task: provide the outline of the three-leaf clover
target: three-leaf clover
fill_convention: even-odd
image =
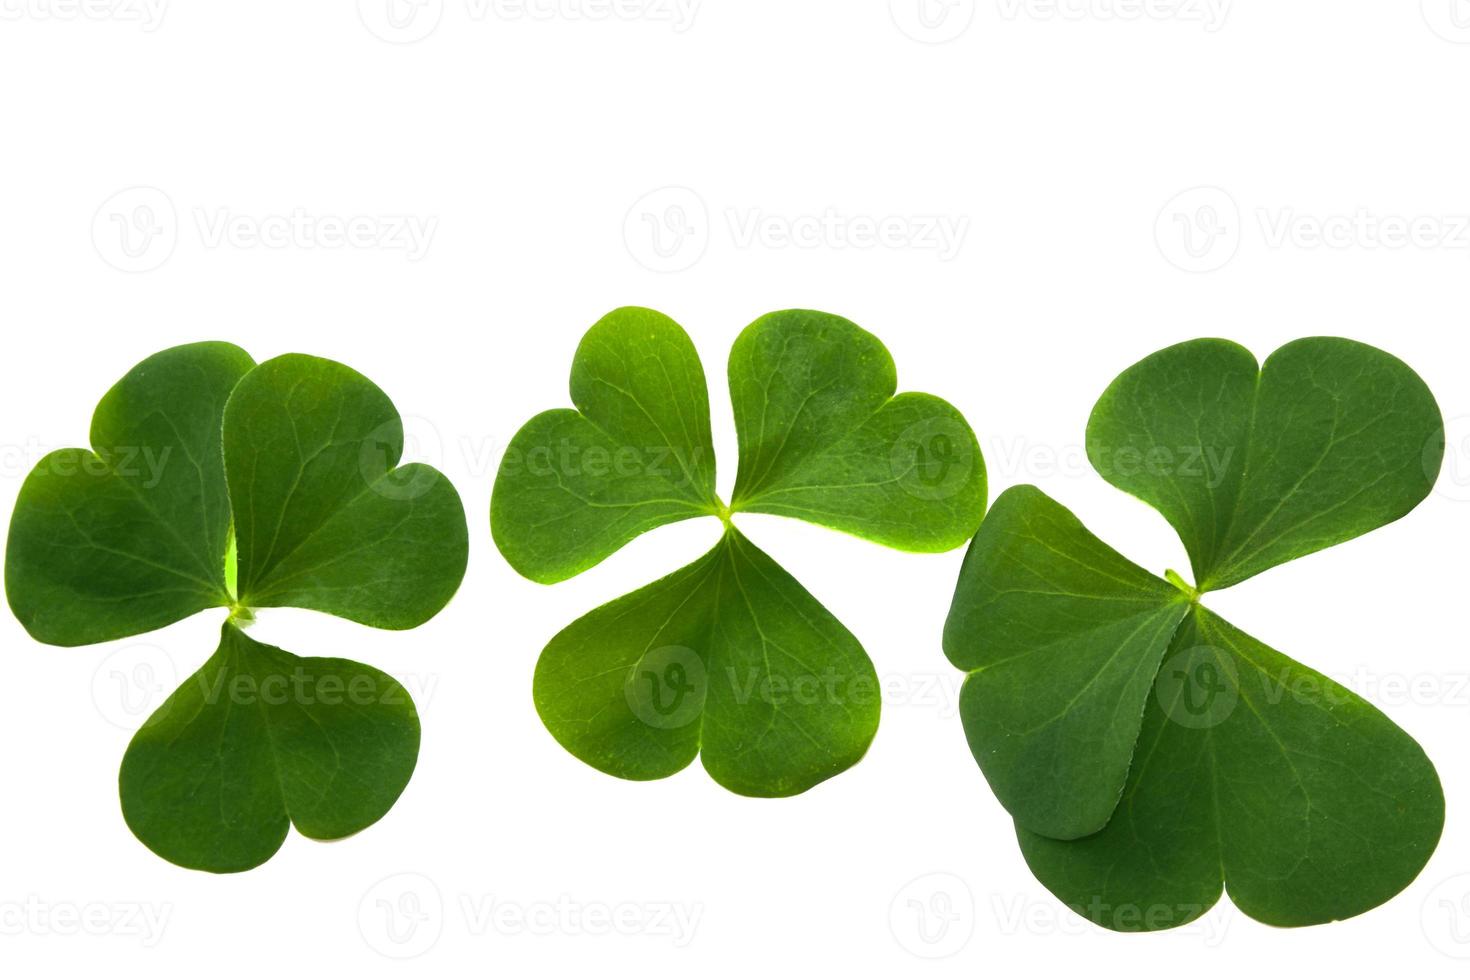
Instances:
[[[652,310],[627,308],[610,313],[584,336],[573,361],[570,388],[574,408],[543,412],[521,428],[508,447],[492,494],[492,531],[501,552],[520,574],[552,584],[592,567],[644,531],[685,519],[711,515],[724,522],[724,535],[708,554],[669,576],[586,614],[556,635],[542,653],[534,677],[535,705],[551,733],[572,754],[604,772],[631,779],[666,778],[699,756],[712,778],[734,792],[754,796],[795,795],[849,767],[863,755],[876,730],[880,705],[875,671],[860,643],[801,585],[733,526],[732,515],[750,511],[801,518],[906,551],[939,552],[959,547],[976,531],[985,506],[985,469],[974,435],[957,409],[930,394],[896,393],[895,363],[879,340],[841,317],[802,310],[768,314],[744,329],[731,350],[728,373],[741,460],[729,505],[718,497],[705,374],[689,336],[672,320]]]
[[[400,417],[386,395],[366,378],[336,362],[291,353],[259,364],[230,343],[205,342],[168,349],[139,363],[102,398],[93,417],[89,449],[58,449],[39,462],[20,490],[9,533],[5,567],[6,592],[13,612],[33,638],[70,647],[136,635],[218,606],[230,610],[217,651],[140,727],[123,758],[119,782],[123,815],[134,834],[161,857],[186,867],[226,873],[256,867],[277,852],[291,824],[308,837],[333,840],[363,829],[386,814],[408,782],[417,758],[420,722],[404,688],[378,670],[341,658],[304,658],[255,641],[242,631],[255,608],[293,606],[321,611],[383,629],[409,629],[431,619],[453,596],[467,564],[467,528],[458,494],[435,469],[421,464],[398,465],[404,442]]]
[[[1167,929],[1202,915],[1226,889],[1242,912],[1269,925],[1298,926],[1346,918],[1381,904],[1406,886],[1429,859],[1441,832],[1445,804],[1435,768],[1413,740],[1363,699],[1233,627],[1200,604],[1201,593],[1233,585],[1276,565],[1355,537],[1404,516],[1430,492],[1443,454],[1443,423],[1432,394],[1412,370],[1383,351],[1339,338],[1308,338],[1283,346],[1260,367],[1249,351],[1223,340],[1197,340],[1162,350],[1128,369],[1102,394],[1085,436],[1089,459],[1104,479],[1155,507],[1179,533],[1192,562],[1195,587],[1174,572],[1157,579],[1094,537],[1069,511],[1032,486],[1013,487],[998,498],[967,554],[944,635],[947,657],[967,673],[960,709],[972,751],[998,798],[1014,818],[1023,854],[1039,881],[1073,909],[1100,925],[1123,931]]]

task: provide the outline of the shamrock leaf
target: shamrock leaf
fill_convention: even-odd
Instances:
[[[451,599],[463,576],[467,554],[467,530],[457,492],[436,470],[423,464],[398,465],[403,446],[401,420],[385,394],[364,377],[338,363],[301,355],[285,355],[264,363],[244,378],[231,396],[224,415],[224,464],[235,516],[240,604],[249,608],[291,606],[312,609],[385,629],[410,629],[432,618]]]
[[[1209,910],[1225,885],[1235,905],[1254,919],[1276,926],[1312,925],[1354,916],[1389,900],[1411,882],[1432,855],[1444,823],[1444,799],[1436,771],[1416,742],[1364,700],[1195,606],[1177,631],[1146,707],[1133,771],[1115,815],[1104,831],[1081,840],[1061,841],[1017,827],[1023,853],[1034,874],[1063,901],[1104,926],[1125,931],[1165,928],[1185,923]]]
[[[658,779],[683,769],[699,754],[706,769],[721,785],[749,796],[784,796],[799,793],[858,762],[876,730],[879,712],[878,681],[872,665],[858,641],[789,574],[732,527],[706,556],[663,579],[590,612],[551,639],[537,666],[534,687],[537,708],[548,727],[568,751],[600,769],[633,779]]]
[[[1010,487],[998,497],[967,554],[943,640],[953,665],[969,673],[961,692],[960,707],[970,745],[999,800],[1021,825],[1058,838],[1082,837],[1106,826],[1116,806],[1132,760],[1140,719],[1163,653],[1189,607],[1184,593],[1132,564],[1089,533],[1072,514],[1031,486]]]
[[[896,366],[879,340],[837,317],[805,311],[788,311],[764,316],[740,334],[732,348],[728,370],[741,459],[730,509],[800,518],[907,551],[942,552],[962,546],[984,513],[984,465],[972,432],[958,411],[938,397],[920,393],[896,394]]]
[[[43,642],[71,646],[136,635],[215,606],[231,610],[218,652],[140,728],[125,756],[119,783],[124,816],[141,841],[170,861],[192,868],[236,872],[266,861],[282,843],[288,819],[312,837],[344,837],[378,820],[402,791],[417,756],[418,724],[412,701],[387,675],[345,660],[302,659],[249,639],[239,629],[258,607],[298,605],[384,628],[406,629],[430,619],[456,591],[467,561],[467,530],[458,495],[434,469],[418,464],[398,466],[403,434],[397,412],[376,385],[338,363],[301,355],[285,355],[257,366],[239,347],[203,342],[167,350],[142,361],[103,397],[93,418],[91,450],[68,449],[49,454],[25,480],[12,518],[6,556],[6,592],[13,611],[30,634]]]
[[[645,530],[690,517],[716,516],[725,524],[724,536],[707,555],[667,577],[592,611],[551,639],[536,668],[534,691],[538,711],[553,736],[572,754],[602,771],[630,779],[662,779],[699,757],[716,782],[744,796],[785,796],[801,792],[856,763],[876,732],[880,707],[876,674],[862,646],[808,591],[733,526],[734,514],[761,512],[805,519],[904,550],[941,551],[959,546],[975,532],[986,502],[984,465],[973,433],[954,407],[930,395],[896,392],[894,361],[877,339],[839,316],[803,311],[770,314],[747,327],[732,346],[729,374],[741,459],[730,505],[717,496],[706,383],[691,340],[673,321],[653,311],[623,308],[608,315],[588,332],[574,358],[570,393],[577,408],[536,415],[512,440],[496,480],[491,509],[493,536],[509,563],[533,581],[558,582],[600,561]]]
[[[300,657],[254,641],[232,623],[226,621],[216,653],[156,711],[131,742],[122,762],[119,783],[124,815],[134,834],[160,856],[186,867],[222,872],[246,870],[265,862],[279,849],[292,822],[307,837],[326,840],[348,836],[383,817],[406,786],[416,761],[421,728],[408,692],[385,674],[350,660]]]
[[[492,498],[492,535],[505,559],[526,578],[549,584],[565,580],[595,565],[644,532],[682,519],[718,513],[707,391],[702,367],[688,335],[670,319],[652,310],[619,309],[593,326],[580,343],[574,359],[569,392],[577,409],[555,409],[536,416],[515,435],[503,459]]]
[[[76,647],[153,630],[210,607],[232,605],[225,579],[225,555],[231,519],[221,460],[221,420],[228,395],[255,364],[243,350],[225,343],[204,343],[170,349],[145,360],[118,382],[99,402],[91,426],[92,449],[60,449],[41,459],[23,484],[11,522],[6,553],[6,591],[12,610],[32,637],[46,643]]]
[[[1276,565],[1340,543],[1404,516],[1431,491],[1443,445],[1441,415],[1429,390],[1408,366],[1381,351],[1343,338],[1302,338],[1277,350],[1260,369],[1250,352],[1225,340],[1199,340],[1176,345],[1150,356],[1121,374],[1098,400],[1087,428],[1087,455],[1103,478],[1157,508],[1178,532],[1189,553],[1200,592],[1222,589]]]
[[[1024,854],[1038,879],[1079,913],[1108,928],[1133,931],[1175,927],[1204,913],[1226,888],[1242,911],[1272,925],[1305,925],[1351,916],[1382,903],[1411,882],[1438,843],[1444,800],[1434,768],[1416,743],[1364,700],[1225,623],[1201,605],[1201,594],[1401,517],[1429,492],[1442,452],[1442,426],[1435,401],[1415,374],[1384,352],[1345,340],[1317,337],[1282,347],[1258,373],[1253,358],[1234,345],[1208,339],[1168,348],[1126,371],[1101,398],[1088,429],[1088,456],[1110,481],[1155,505],[1180,532],[1203,587],[1195,588],[1174,572],[1155,578],[1098,540],[1067,510],[1033,487],[1015,487],[1000,495],[967,554],[945,632],[945,653],[967,674],[960,709],[971,749],[998,798],[1015,819]]]

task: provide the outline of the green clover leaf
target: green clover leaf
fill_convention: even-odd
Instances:
[[[331,839],[359,831],[385,815],[408,781],[418,754],[419,724],[413,702],[396,682],[374,669],[347,660],[302,658],[251,640],[240,629],[259,607],[294,605],[384,628],[407,629],[427,621],[451,599],[466,569],[467,529],[460,500],[450,483],[429,466],[400,465],[402,422],[388,398],[366,378],[337,363],[293,353],[257,365],[234,345],[211,342],[174,347],[142,361],[103,397],[93,417],[90,449],[61,449],[40,461],[21,488],[9,531],[4,578],[11,609],[34,639],[68,647],[145,633],[214,606],[230,610],[218,651],[136,733],[121,764],[120,793],[125,818],[135,834],[161,857],[186,867],[222,872],[249,869],[271,858],[292,822],[308,837]]]
[[[386,814],[408,783],[416,762],[420,738],[419,719],[409,694],[390,677],[370,667],[344,659],[300,657],[252,640],[232,622],[224,623],[219,649],[195,675],[185,681],[136,734],[123,759],[119,780],[123,812],[132,832],[158,855],[185,867],[221,872],[248,870],[268,860],[281,846],[292,823],[308,838],[328,840],[350,836]]]
[[[575,409],[555,409],[536,416],[516,434],[501,464],[492,498],[492,535],[505,559],[521,574],[539,583],[556,584],[593,566],[642,533],[678,520],[718,513],[707,391],[702,367],[691,340],[673,320],[651,310],[622,309],[606,317],[586,333],[574,356],[570,390]]]
[[[1440,412],[1431,393],[1410,367],[1383,352],[1351,340],[1318,337],[1299,340],[1278,349],[1260,368],[1248,350],[1226,341],[1199,340],[1170,347],[1147,358],[1120,375],[1098,400],[1087,428],[1087,452],[1094,466],[1107,481],[1151,504],[1165,516],[1186,545],[1201,592],[1227,588],[1273,566],[1350,539],[1404,516],[1430,492],[1443,448]]]
[[[983,515],[985,492],[983,461],[974,436],[960,413],[941,398],[921,393],[896,394],[896,368],[890,355],[877,338],[834,316],[790,310],[765,316],[741,333],[731,349],[729,378],[741,457],[730,509],[804,519],[908,552],[944,552],[963,546]]]
[[[1202,586],[1192,587],[1174,572],[1155,578],[1097,539],[1069,511],[1032,486],[1012,487],[998,498],[966,555],[944,636],[946,654],[967,675],[960,710],[972,751],[997,797],[1014,818],[1023,853],[1038,879],[1073,909],[1102,926],[1125,931],[1168,929],[1203,915],[1226,888],[1241,911],[1268,924],[1296,926],[1337,920],[1382,904],[1412,881],[1437,846],[1445,806],[1437,774],[1418,744],[1363,699],[1236,629],[1200,605],[1201,595],[1406,515],[1430,491],[1444,447],[1440,410],[1422,381],[1401,362],[1371,347],[1337,338],[1311,338],[1286,345],[1258,369],[1250,354],[1224,341],[1200,340],[1165,349],[1126,371],[1102,395],[1087,429],[1088,456],[1107,480],[1154,505],[1180,533]]]
[[[210,607],[233,604],[225,579],[225,561],[231,518],[222,462],[221,420],[229,393],[256,365],[244,351],[225,343],[204,343],[166,350],[137,365],[103,397],[94,413],[90,439],[93,449],[61,449],[43,458],[24,481],[11,522],[6,555],[6,591],[12,610],[31,636],[42,642],[65,646],[89,644],[148,632]]]
[[[929,394],[897,393],[893,360],[879,340],[841,317],[802,310],[770,314],[747,326],[733,345],[728,372],[741,458],[730,505],[717,496],[706,381],[691,340],[673,320],[648,309],[615,310],[587,332],[574,357],[570,389],[576,409],[545,412],[523,426],[506,450],[491,500],[492,534],[514,569],[537,582],[557,582],[589,568],[647,529],[694,517],[716,516],[726,531],[710,553],[665,578],[594,610],[561,631],[543,650],[534,678],[535,705],[551,733],[571,754],[602,771],[628,779],[657,779],[679,772],[698,756],[716,782],[742,795],[768,797],[798,794],[858,762],[876,733],[880,707],[876,672],[861,645],[808,591],[733,526],[734,514],[758,512],[801,518],[902,550],[933,553],[959,547],[975,532],[985,509],[985,471],[976,439],[958,410]]]

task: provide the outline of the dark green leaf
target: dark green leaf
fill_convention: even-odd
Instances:
[[[225,623],[217,652],[154,713],[132,740],[122,763],[119,784],[124,815],[134,834],[161,857],[186,867],[217,872],[243,871],[267,861],[281,846],[290,823],[309,838],[334,839],[356,833],[380,819],[400,796],[414,768],[420,739],[419,721],[411,698],[398,683],[378,670],[343,659],[305,658],[253,641],[231,623]]]
[[[1088,533],[1071,514],[1030,487],[1004,493],[970,548],[946,629],[946,651],[969,674],[962,695],[962,716],[976,759],[1015,821],[1026,858],[1041,881],[1079,913],[1108,928],[1129,931],[1169,928],[1202,915],[1226,888],[1242,911],[1272,925],[1306,925],[1355,915],[1385,901],[1408,884],[1429,859],[1443,826],[1443,798],[1434,768],[1414,741],[1361,699],[1226,624],[1199,605],[1201,594],[1374,529],[1407,513],[1428,491],[1439,468],[1444,439],[1438,409],[1421,380],[1399,361],[1373,348],[1340,339],[1314,338],[1287,344],[1259,370],[1248,351],[1224,341],[1200,340],[1163,350],[1123,373],[1099,400],[1088,427],[1088,455],[1107,480],[1156,506],[1180,533],[1202,586],[1197,589],[1170,571],[1165,582],[1137,568]]]
[[[1095,406],[1087,431],[1088,456],[1106,480],[1155,506],[1178,531],[1190,556],[1200,592],[1228,587],[1271,567],[1350,539],[1404,516],[1427,495],[1437,475],[1443,450],[1443,423],[1433,395],[1411,369],[1385,352],[1346,339],[1321,337],[1294,341],[1274,353],[1259,372],[1250,352],[1225,340],[1196,340],[1165,349],[1129,368],[1112,383]]]
[[[966,555],[944,636],[945,651],[954,665],[969,672],[961,694],[961,714],[971,749],[998,798],[1021,825],[1055,838],[1075,838],[1098,832],[1110,819],[1126,781],[1144,709],[1161,658],[1188,607],[1184,593],[1132,564],[1089,533],[1071,513],[1032,486],[1010,488],[998,498]]]
[[[135,737],[123,764],[120,786],[125,816],[136,834],[160,855],[188,867],[226,872],[254,867],[277,851],[291,821],[307,836],[334,839],[378,820],[403,790],[418,754],[418,721],[406,692],[384,674],[346,660],[302,659],[247,639],[235,624],[249,621],[252,607],[290,605],[320,610],[384,628],[409,628],[432,617],[456,591],[467,562],[467,530],[457,493],[433,468],[419,464],[397,466],[403,443],[400,418],[386,396],[361,375],[333,362],[296,354],[256,366],[244,352],[226,343],[203,343],[167,350],[140,363],[100,401],[92,426],[93,451],[64,449],[47,457],[26,480],[12,518],[5,583],[11,606],[33,637],[70,646],[144,632],[215,605],[231,608],[218,652],[178,690]]]
[[[1444,799],[1435,770],[1417,743],[1364,700],[1196,607],[1174,639],[1149,700],[1135,764],[1115,817],[1103,832],[1081,841],[1058,841],[1017,827],[1023,851],[1032,871],[1060,899],[1099,925],[1127,932],[1178,926],[1204,913],[1218,898],[1223,882],[1236,906],[1259,922],[1296,927],[1351,917],[1385,902],[1412,881],[1436,847],[1443,823]]]
[[[732,527],[710,553],[674,574],[588,613],[558,634],[547,646],[537,666],[534,685],[537,708],[550,731],[568,751],[600,770],[629,779],[657,779],[678,772],[700,754],[705,768],[721,785],[744,795],[769,797],[795,795],[851,766],[864,754],[876,731],[880,707],[876,673],[858,641],[800,584]]]
[[[574,358],[569,392],[577,410],[559,409],[538,414],[515,435],[503,459],[492,497],[492,531],[503,556],[518,572],[540,583],[566,580],[603,560],[638,535],[671,522],[719,513],[706,383],[700,360],[687,334],[670,319],[652,310],[625,307],[604,317],[585,335]]]
[[[742,455],[734,498],[728,508],[717,498],[704,375],[688,335],[666,318],[649,310],[618,310],[592,328],[578,349],[571,386],[578,411],[554,410],[532,419],[514,438],[497,478],[491,507],[494,538],[511,566],[534,581],[557,582],[588,568],[645,530],[688,517],[718,515],[726,534],[711,553],[672,575],[589,613],[558,634],[544,650],[536,671],[535,696],[544,723],[570,753],[605,772],[631,779],[658,779],[679,771],[699,755],[711,776],[735,793],[778,797],[798,793],[856,763],[875,734],[880,705],[873,667],[856,639],[795,580],[733,528],[732,514],[751,510],[804,518],[896,547],[925,552],[957,547],[975,532],[985,505],[985,469],[973,434],[957,411],[932,395],[896,395],[893,359],[876,339],[840,317],[796,311],[765,316],[742,332],[730,355],[730,379]]]
[[[362,375],[336,362],[294,353],[266,361],[244,378],[231,396],[224,416],[224,449],[239,552],[239,597],[247,607],[289,606],[314,609],[381,628],[408,629],[429,620],[450,600],[462,578],[467,562],[467,527],[457,492],[435,469],[419,463],[398,467],[403,440],[400,416],[385,394]]]
[[[736,340],[729,359],[729,377],[741,458],[730,510],[767,513],[803,519],[903,550],[940,553],[960,546],[973,534],[985,511],[986,485],[984,462],[972,431],[957,410],[939,398],[918,392],[896,395],[896,369],[890,354],[877,338],[841,317],[809,311],[787,311],[765,315],[746,328]]]
[[[66,448],[47,455],[35,468],[22,486],[12,518],[6,554],[6,591],[12,610],[29,633],[42,642],[73,647],[153,630],[210,607],[231,605],[224,578],[224,558],[230,518],[220,447],[221,418],[231,390],[254,365],[248,354],[228,343],[206,342],[168,349],[143,361],[124,376],[99,402],[91,426],[92,451]]]

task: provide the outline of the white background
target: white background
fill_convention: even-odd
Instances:
[[[421,0],[390,11],[384,2],[210,4],[135,0],[0,0],[0,192],[2,511],[45,450],[84,442],[93,403],[130,365],[166,345],[232,339],[260,359],[295,350],[343,359],[381,384],[408,419],[416,457],[440,464],[461,490],[471,522],[471,566],[456,600],[415,633],[382,633],[302,611],[262,613],[254,635],[305,655],[346,655],[390,670],[415,693],[425,729],[419,767],[402,800],[378,826],[336,845],[291,838],[270,863],[222,878],[170,867],[132,839],[119,814],[114,778],[132,727],[212,650],[220,616],[208,613],[145,637],[71,650],[43,647],[0,616],[7,694],[0,722],[6,786],[0,816],[0,970],[9,975],[400,976],[412,968],[444,976],[745,976],[776,971],[868,976],[1144,975],[1184,970],[1205,978],[1294,967],[1366,975],[1452,975],[1470,955],[1470,774],[1463,763],[1470,697],[1465,618],[1470,419],[1467,325],[1470,5],[1461,0],[1392,3],[1045,0],[622,0],[612,13],[596,0]],[[1366,694],[1420,741],[1439,766],[1450,808],[1442,847],[1399,898],[1351,922],[1295,931],[1271,930],[1222,905],[1198,926],[1151,936],[1114,936],[1074,920],[1034,881],[966,746],[939,637],[961,555],[909,556],[789,520],[745,518],[741,525],[860,637],[890,689],[874,747],[853,770],[789,801],[744,800],[719,789],[697,765],[664,782],[632,785],[595,772],[561,750],[536,719],[529,686],[540,646],[574,617],[695,557],[719,534],[714,519],[656,531],[580,578],[550,589],[521,580],[499,559],[486,529],[491,478],[504,442],[534,411],[565,404],[569,360],[582,330],[619,304],[656,306],[686,325],[706,361],[724,493],[735,467],[723,358],[739,329],[762,312],[799,305],[845,314],[879,335],[895,354],[902,385],[952,399],[980,433],[995,493],[1035,481],[1145,568],[1187,567],[1164,520],[1088,471],[1079,445],[1091,403],[1116,372],[1163,345],[1206,334],[1235,338],[1259,354],[1312,332],[1346,335],[1393,350],[1426,377],[1450,421],[1450,458],[1436,493],[1406,520],[1211,597],[1212,607],[1261,639]],[[629,935],[588,927],[614,911]]]

